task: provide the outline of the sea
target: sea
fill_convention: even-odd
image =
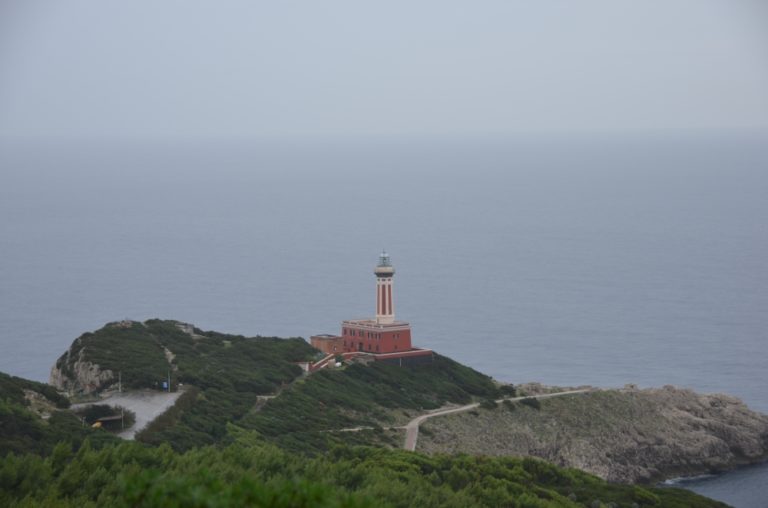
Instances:
[[[175,319],[206,329],[250,336],[303,336],[339,332],[341,320],[373,315],[376,284],[372,270],[384,248],[395,266],[395,308],[398,319],[411,321],[416,345],[433,349],[503,381],[609,387],[674,385],[738,396],[754,409],[768,414],[768,132],[665,132],[616,134],[531,134],[465,137],[365,137],[222,139],[5,139],[0,142],[0,371],[45,382],[55,361],[77,336],[116,320]],[[715,476],[678,481],[678,485],[742,508],[768,507],[768,465],[758,465]]]

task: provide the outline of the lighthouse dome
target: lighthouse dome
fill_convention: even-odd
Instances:
[[[374,271],[375,274],[380,277],[391,277],[395,272],[394,268],[391,264],[390,257],[386,251],[382,251],[382,252],[379,256],[379,262]]]

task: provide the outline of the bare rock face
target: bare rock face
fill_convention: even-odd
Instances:
[[[60,357],[52,368],[49,380],[50,384],[63,391],[91,394],[101,391],[117,382],[116,377],[112,371],[103,369],[98,365],[84,359],[85,348],[78,347],[78,340],[73,345],[65,354]]]
[[[166,320],[153,319],[143,322],[127,320],[108,323],[97,331],[82,333],[52,367],[49,382],[60,390],[85,395],[98,394],[117,388],[120,380],[124,389],[153,389],[172,372],[177,372],[176,356],[166,343],[174,340],[189,341],[188,335],[195,341],[203,340],[208,337],[198,334],[199,330],[189,324]]]
[[[176,322],[176,327],[178,328],[183,332],[189,335],[195,339],[205,339],[206,337],[197,333],[194,325],[187,323],[180,322]]]
[[[536,456],[562,466],[580,468],[610,481],[631,483],[655,481],[664,478],[693,475],[724,470],[742,464],[760,461],[768,456],[768,416],[752,411],[737,398],[725,395],[701,395],[689,390],[667,386],[660,389],[639,390],[635,387],[627,387],[623,390],[605,390],[541,400],[540,409],[518,403],[501,405],[496,408],[430,419],[418,441],[419,451],[500,455]]]
[[[29,389],[23,389],[24,397],[27,403],[27,408],[40,417],[47,420],[57,409],[56,405],[40,393]]]

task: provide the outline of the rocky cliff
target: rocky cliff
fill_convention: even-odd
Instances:
[[[84,333],[74,341],[70,347],[56,362],[51,371],[49,383],[61,390],[81,394],[92,394],[116,387],[121,376],[124,387],[140,389],[156,387],[174,367],[172,354],[163,345],[162,338],[175,331],[186,336],[181,327],[186,325],[182,323],[151,320],[144,323],[129,321],[113,322],[94,332]]]
[[[274,393],[277,387],[301,375],[301,369],[294,363],[312,359],[317,352],[301,338],[280,339],[275,337],[247,337],[200,330],[189,324],[171,320],[150,319],[143,322],[131,321],[112,322],[97,330],[85,333],[77,338],[51,369],[50,383],[59,389],[75,394],[94,394],[117,388],[119,379],[124,390],[164,389],[170,380],[172,391],[179,384],[190,384],[203,388],[215,386],[219,389],[230,389],[234,392]]]
[[[484,409],[432,419],[424,427],[418,443],[418,451],[499,455],[536,456],[562,466],[574,467],[593,473],[612,482],[648,482],[675,476],[684,476],[720,471],[742,464],[760,461],[768,456],[768,416],[750,410],[737,398],[725,395],[701,395],[689,390],[668,386],[661,389],[644,389],[603,390],[571,396],[541,400],[540,404],[504,403],[493,409]]]
[[[70,392],[76,392],[84,394],[92,394],[103,390],[117,382],[114,374],[111,370],[103,369],[98,365],[85,359],[85,349],[72,347],[55,363],[51,370],[49,383],[60,390]]]

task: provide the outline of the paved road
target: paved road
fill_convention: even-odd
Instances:
[[[404,448],[409,451],[415,451],[418,438],[420,424],[430,418],[468,411],[479,407],[480,403],[474,403],[463,406],[438,409],[415,418],[406,425],[406,435]],[[500,399],[495,402],[500,403],[506,400],[512,401],[516,401],[528,398],[542,399],[592,391],[594,389],[581,389],[545,394],[530,396]]]
[[[95,404],[105,404],[113,406],[121,406],[132,411],[136,414],[136,423],[130,428],[118,434],[119,437],[130,440],[134,439],[135,435],[153,420],[162,414],[174,404],[183,391],[172,392],[172,393],[152,391],[139,391],[131,392],[117,393],[99,401],[91,403],[76,404],[72,405],[73,409]]]

